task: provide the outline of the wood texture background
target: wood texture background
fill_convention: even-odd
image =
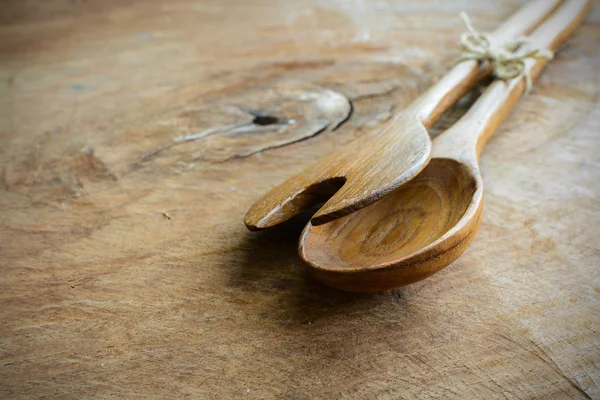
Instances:
[[[483,226],[472,245],[457,262],[429,279],[399,290],[369,295],[348,294],[325,288],[308,275],[295,251],[306,214],[269,232],[248,233],[241,221],[247,209],[265,190],[380,123],[409,102],[453,63],[463,26],[457,14],[465,9],[479,29],[491,30],[518,8],[518,1],[477,2],[420,0],[388,1],[201,0],[63,0],[37,1],[5,0],[0,13],[0,398],[199,398],[524,399],[600,398],[600,202],[600,3],[595,3],[586,21],[487,146],[481,160],[486,192]],[[296,125],[257,126],[250,123],[258,111],[298,120]],[[173,145],[175,137],[206,133],[201,139]],[[325,109],[319,99],[333,96],[341,108]],[[353,112],[336,130],[346,103],[351,101]]]

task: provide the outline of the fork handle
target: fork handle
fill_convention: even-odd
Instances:
[[[448,73],[421,96],[416,102],[418,117],[426,128],[431,127],[443,112],[453,105],[456,101],[469,91],[481,80],[492,72],[492,66],[487,63],[482,65],[477,61],[463,61],[452,68]],[[522,35],[529,33],[541,23],[561,4],[563,0],[536,0],[528,3],[506,21],[489,36],[490,41],[493,46],[502,46]]]
[[[491,83],[486,90],[461,119],[437,138],[434,148],[433,156],[448,155],[467,161],[476,162],[485,144],[499,125],[512,110],[526,90],[525,79],[522,75],[507,81],[497,80]],[[547,20],[529,36],[527,48],[532,49],[546,49],[555,52],[578,27],[588,11],[591,0],[566,0],[554,15]],[[549,59],[526,59],[525,69],[532,81],[537,78],[544,66],[548,63]]]

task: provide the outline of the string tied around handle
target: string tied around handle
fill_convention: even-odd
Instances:
[[[497,78],[503,80],[512,79],[522,75],[525,77],[526,93],[530,92],[532,85],[532,80],[530,75],[526,69],[526,59],[552,59],[555,54],[551,51],[544,49],[522,50],[523,45],[530,43],[525,37],[519,37],[514,41],[507,44],[503,47],[493,46],[487,35],[476,30],[473,26],[466,12],[461,12],[460,15],[464,22],[467,29],[461,36],[460,44],[462,52],[459,62],[467,60],[486,61],[490,62],[493,68],[493,75]]]

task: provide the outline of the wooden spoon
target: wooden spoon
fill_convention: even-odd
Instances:
[[[355,213],[320,226],[309,223],[300,238],[299,254],[318,279],[330,286],[345,290],[362,292],[384,290],[412,283],[425,278],[445,267],[457,258],[473,240],[481,221],[483,201],[483,184],[478,164],[479,155],[485,143],[526,90],[523,76],[507,81],[494,81],[466,114],[454,125],[435,139],[432,160],[416,178],[377,202]],[[530,36],[530,48],[555,50],[579,25],[589,7],[589,0],[567,0],[559,10]],[[547,61],[528,59],[526,63],[531,79],[536,78]]]
[[[364,135],[311,167],[302,173],[287,180],[267,193],[250,208],[245,217],[244,221],[249,230],[260,230],[279,224],[305,209],[328,200],[313,217],[312,222],[316,225],[328,222],[353,212],[372,203],[416,176],[429,162],[431,155],[431,141],[427,131],[443,112],[492,71],[488,64],[481,67],[477,61],[464,61],[456,66],[443,78],[406,109],[397,114],[382,131]],[[558,0],[538,0],[530,2],[505,23],[490,36],[491,44],[500,46],[533,29],[545,19],[562,2]]]

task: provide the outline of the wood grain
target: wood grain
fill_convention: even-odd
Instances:
[[[371,295],[348,294],[323,287],[306,272],[296,252],[299,235],[308,218],[302,215],[270,232],[249,233],[240,221],[250,205],[272,186],[361,135],[380,128],[395,112],[410,103],[455,62],[457,38],[464,28],[457,13],[467,10],[477,28],[490,32],[519,7],[514,1],[471,2],[420,0],[380,2],[244,1],[127,0],[22,2],[4,0],[0,28],[0,237],[0,393],[2,398],[162,398],[167,397],[268,399],[397,398],[599,398],[598,303],[600,290],[598,237],[600,209],[598,198],[600,108],[597,72],[600,68],[600,10],[595,2],[584,24],[539,79],[535,88],[486,146],[481,158],[486,210],[478,237],[456,263],[426,280],[402,289]],[[142,163],[140,159],[181,136],[224,125],[224,108],[285,80],[342,94],[352,102],[353,115],[336,130],[327,129],[305,140],[226,161],[202,158],[203,140],[181,144]],[[191,110],[202,110],[194,130],[187,131]],[[251,147],[261,129],[246,138]],[[205,110],[215,103],[214,120]]]

